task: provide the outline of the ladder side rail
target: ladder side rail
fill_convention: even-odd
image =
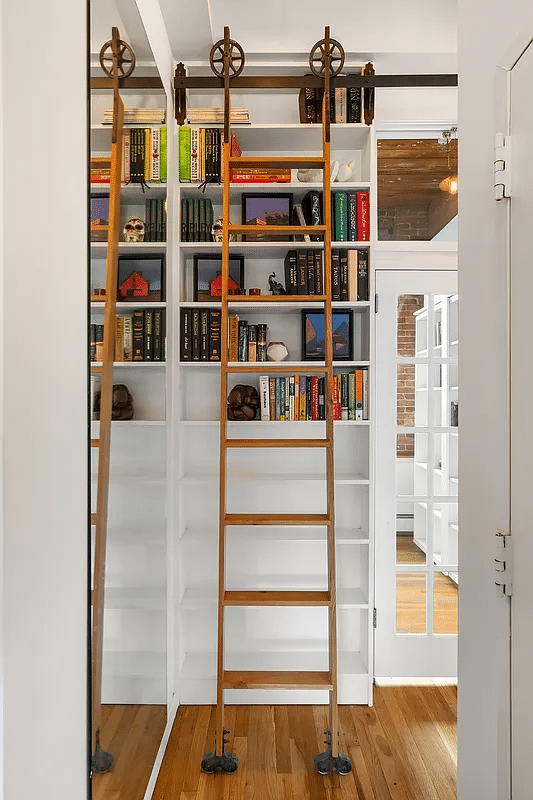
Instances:
[[[224,140],[222,149],[223,159],[223,192],[222,273],[221,322],[221,344],[220,413],[220,454],[219,515],[219,561],[218,584],[218,623],[217,668],[216,744],[215,755],[221,757],[224,752],[224,702],[223,689],[224,667],[224,632],[225,556],[225,529],[227,465],[227,383],[229,354],[228,349],[228,294],[229,264],[229,233],[230,187],[229,160],[231,149],[231,137],[230,120],[231,104],[229,82],[229,27],[224,27],[224,107],[225,111],[224,128]]]
[[[114,101],[113,143],[112,141],[108,241],[106,275],[106,296],[105,300],[103,356],[101,372],[100,432],[99,436],[95,543],[94,556],[94,570],[92,600],[93,612],[92,637],[92,724],[94,745],[101,726],[101,697],[103,642],[103,621],[105,597],[105,578],[109,485],[112,406],[118,264],[118,245],[120,233],[120,198],[124,108],[122,101],[117,92]]]
[[[331,599],[329,611],[329,669],[333,688],[330,693],[330,712],[331,754],[334,759],[338,756],[338,680],[336,590],[336,567],[334,509],[335,497],[334,427],[333,416],[333,363],[331,259],[331,208],[330,159],[331,155],[330,134],[330,30],[328,25],[325,30],[325,54],[322,138],[324,163],[323,174],[323,209],[325,230],[324,235],[324,261],[325,293],[326,299],[324,305],[326,384],[325,408],[326,412],[326,437],[331,441],[326,453],[327,512],[329,523],[327,531],[328,541],[328,586]]]

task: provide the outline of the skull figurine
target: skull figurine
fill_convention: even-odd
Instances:
[[[145,232],[145,225],[142,219],[132,217],[127,220],[123,230],[125,242],[141,242],[144,240]]]
[[[218,242],[222,242],[223,236],[223,220],[220,216],[213,224],[211,228],[211,233],[213,241]]]

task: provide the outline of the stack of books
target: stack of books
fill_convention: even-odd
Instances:
[[[165,108],[124,108],[124,123],[129,124],[146,125],[161,124],[165,123]],[[105,109],[104,112],[103,124],[112,124],[113,120],[113,109]]]
[[[325,420],[325,397],[326,387],[325,378],[314,375],[292,375],[283,377],[260,376],[259,381],[261,421],[316,421]],[[350,372],[333,375],[333,420],[363,421],[368,419],[368,367],[358,367]]]
[[[216,108],[188,108],[187,113],[187,119],[190,124],[224,124],[224,108],[218,107]],[[247,108],[231,108],[230,118],[231,124],[242,124],[249,123],[249,112]]]

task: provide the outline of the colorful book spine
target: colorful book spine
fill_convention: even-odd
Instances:
[[[333,237],[335,241],[341,241],[343,242],[348,240],[348,227],[347,204],[347,192],[340,191],[334,193],[334,207],[335,211],[334,218],[334,226]]]
[[[133,361],[144,361],[144,312],[141,310],[135,310],[133,313]]]
[[[191,126],[190,129],[191,140],[190,151],[190,182],[198,182],[199,178],[199,128],[196,126]]]
[[[147,182],[151,180],[151,170],[152,166],[151,149],[151,128],[144,128],[143,154],[144,168],[144,180]]]
[[[150,179],[154,182],[160,182],[161,178],[160,171],[161,157],[160,146],[160,127],[153,127],[151,130],[151,172]]]
[[[200,314],[200,361],[209,361],[209,309],[201,309]]]
[[[211,309],[209,312],[209,361],[221,361],[221,309]]]
[[[123,341],[124,319],[122,316],[117,316],[115,324],[115,348],[114,361],[122,362],[124,359]]]
[[[179,146],[179,178],[180,182],[187,183],[191,182],[190,168],[191,148],[191,131],[190,126],[182,125],[179,129],[178,148]]]
[[[352,421],[356,420],[355,395],[355,372],[350,372],[348,375],[348,419]]]
[[[355,417],[356,421],[363,421],[363,372],[361,368],[356,368],[355,373]]]
[[[123,336],[123,347],[124,361],[132,361],[133,357],[133,320],[132,315],[124,315],[123,320],[124,331]]]
[[[148,309],[144,311],[144,361],[153,361],[153,309]]]
[[[123,152],[122,179],[124,183],[128,183],[130,180],[130,157],[131,137],[131,133],[130,129],[125,129],[123,132]]]
[[[339,259],[340,283],[340,301],[348,301],[348,251],[343,249],[344,250],[340,250]]]
[[[238,361],[238,332],[239,318],[235,315],[231,315],[229,318],[229,361],[234,362]]]
[[[365,190],[357,191],[357,235],[358,241],[369,241],[370,237],[369,203],[369,192]]]
[[[166,125],[162,125],[160,129],[160,181],[165,184],[167,180],[167,129]]]
[[[153,361],[162,361],[164,354],[164,333],[165,313],[165,309],[157,309],[154,311],[153,322],[153,326],[154,330],[153,335]]]
[[[276,420],[276,377],[269,377],[269,420]]]
[[[358,241],[357,222],[357,192],[347,192],[347,241]]]
[[[248,325],[246,320],[239,320],[238,325],[238,361],[243,362],[248,361]]]
[[[191,361],[200,361],[201,336],[200,333],[200,311],[196,309],[191,309]]]

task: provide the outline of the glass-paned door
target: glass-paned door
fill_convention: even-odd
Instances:
[[[376,318],[376,485],[375,499],[376,585],[375,676],[380,677],[448,677],[456,675],[458,582],[458,329],[456,273],[451,271],[393,271],[377,270],[378,311]]]

